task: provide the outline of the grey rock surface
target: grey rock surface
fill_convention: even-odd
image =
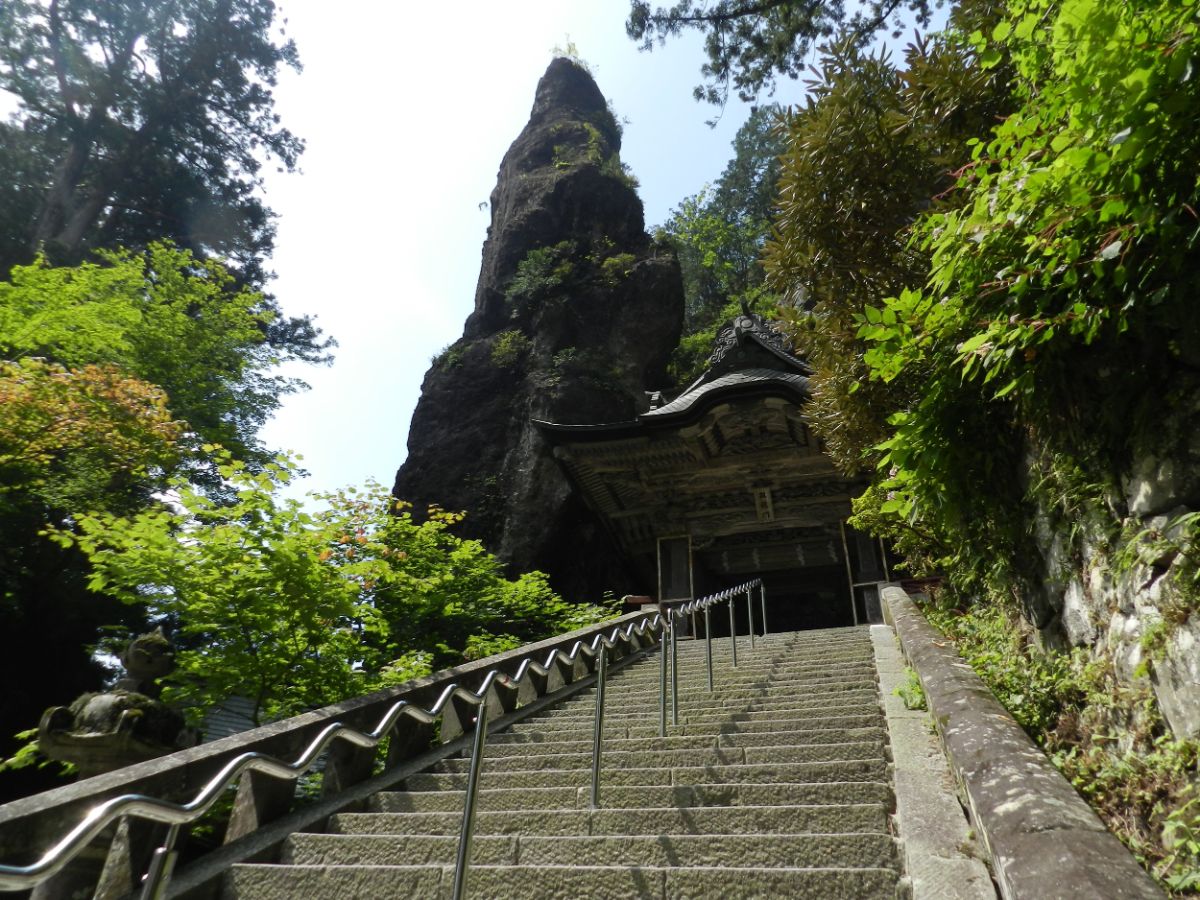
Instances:
[[[619,128],[590,74],[562,57],[553,61],[538,85],[530,121],[504,157],[491,198],[492,219],[484,249],[474,307],[461,338],[436,359],[426,375],[409,434],[408,456],[397,474],[393,494],[412,503],[418,516],[431,504],[469,512],[461,533],[480,539],[516,571],[547,570],[556,589],[571,599],[599,600],[602,591],[644,593],[648,586],[632,582],[606,533],[573,494],[531,418],[573,424],[626,421],[648,408],[644,392],[667,387],[666,364],[682,328],[683,296],[678,264],[670,250],[654,245],[644,231],[642,204],[621,165]]]

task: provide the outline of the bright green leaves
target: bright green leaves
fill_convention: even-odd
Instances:
[[[420,525],[377,484],[327,495],[322,510],[308,513],[296,500],[281,500],[276,492],[294,473],[294,465],[284,458],[254,473],[223,451],[214,448],[219,470],[235,500],[219,504],[181,480],[172,485],[172,506],[158,506],[127,517],[101,513],[80,517],[74,530],[53,530],[56,541],[82,549],[92,565],[91,587],[145,608],[152,618],[169,620],[177,628],[179,670],[171,677],[171,697],[199,712],[233,695],[250,697],[261,719],[296,713],[490,652],[597,621],[610,614],[600,606],[568,604],[552,592],[541,572],[508,580],[500,563],[477,542],[460,539],[448,530],[462,515],[436,511]]]
[[[183,426],[171,417],[163,391],[114,367],[86,365],[72,371],[35,357],[13,362],[0,362],[0,495],[9,494],[0,505],[3,510],[16,493],[47,508],[62,511],[109,506],[131,484],[145,479],[151,470],[170,470],[178,461],[177,443]]]
[[[909,285],[864,307],[852,318],[871,380],[888,385],[920,384],[920,391],[890,423],[889,436],[874,447],[880,461],[875,486],[855,509],[877,529],[897,538],[918,531],[937,559],[954,561],[959,582],[991,580],[1003,546],[1016,547],[1028,531],[1020,506],[1030,448],[1044,447],[1093,467],[1093,484],[1107,484],[1133,437],[1129,418],[1114,411],[1133,408],[1150,379],[1135,360],[1150,360],[1160,379],[1180,352],[1174,336],[1195,326],[1194,299],[1200,280],[1193,258],[1200,225],[1196,171],[1200,168],[1200,92],[1191,75],[1198,25],[1193,9],[1174,3],[1110,4],[1084,0],[1015,0],[1005,20],[969,39],[982,65],[1011,65],[1019,108],[982,138],[969,142],[973,162],[960,170],[956,189],[911,229],[911,246],[929,255],[925,286]],[[987,548],[991,560],[973,550],[971,544]]]
[[[276,364],[296,357],[267,343],[267,333],[277,322],[277,312],[260,294],[237,288],[231,275],[216,263],[200,261],[188,252],[166,244],[154,244],[142,255],[124,251],[100,253],[100,262],[71,267],[51,267],[43,262],[13,269],[11,283],[0,282],[0,358],[45,357],[71,368],[92,364],[119,366],[131,375],[161,387],[167,394],[169,408],[201,439],[221,443],[243,456],[268,459],[255,438],[257,429],[279,405],[280,397],[303,386],[299,381],[270,374]]]

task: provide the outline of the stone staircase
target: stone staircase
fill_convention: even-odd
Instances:
[[[679,647],[679,724],[658,737],[659,658],[656,652],[610,676],[607,690],[600,809],[589,809],[594,689],[488,738],[467,893],[472,897],[568,898],[717,897],[895,898],[901,878],[900,856],[889,826],[893,804],[887,735],[879,700],[871,641],[866,627],[767,635],[751,653],[748,637],[739,639],[739,668],[731,669],[729,639],[714,640],[715,694],[707,691],[704,641],[681,640]],[[284,846],[281,865],[236,865],[224,883],[228,899],[450,897],[468,760],[449,759],[406,781],[406,790],[375,795],[367,812],[333,816],[326,834],[294,834]]]

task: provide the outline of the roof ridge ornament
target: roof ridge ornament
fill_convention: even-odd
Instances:
[[[777,327],[774,323],[751,311],[744,297],[741,302],[742,310],[741,314],[724,325],[718,330],[708,364],[711,367],[721,363],[731,351],[745,344],[748,339],[753,339],[762,345],[790,356],[794,354],[791,342]]]

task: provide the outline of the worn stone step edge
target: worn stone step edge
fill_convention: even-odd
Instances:
[[[704,749],[708,748],[842,743],[868,740],[881,741],[886,737],[886,731],[880,726],[853,728],[817,728],[797,730],[744,733],[718,733],[714,735],[674,735],[627,738],[604,733],[603,750],[626,751],[681,749]],[[509,742],[489,741],[485,751],[485,758],[498,758],[508,756],[526,756],[536,748],[536,752],[550,754],[583,752],[591,753],[593,741],[590,733],[576,740]]]
[[[614,786],[723,784],[795,782],[890,781],[890,765],[883,759],[837,760],[808,763],[783,763],[718,766],[678,766],[667,768],[618,768],[602,771],[601,784]],[[480,774],[483,790],[495,787],[522,788],[526,787],[579,786],[590,784],[590,769],[541,769],[500,771],[486,768]],[[463,773],[427,773],[411,775],[404,784],[408,790],[463,789],[467,776]]]
[[[799,900],[895,900],[897,873],[890,869],[827,869],[706,867],[482,866],[472,867],[469,878],[472,893],[485,897],[520,897],[524,900],[634,900],[664,900],[674,898],[781,897]],[[398,897],[418,897],[424,900],[449,900],[455,875],[451,867],[426,866],[418,867],[384,866],[364,867],[242,865],[233,867],[226,879],[224,897],[228,900],[290,900],[301,897],[305,900],[394,900]]]
[[[679,711],[680,724],[732,721],[737,721],[742,718],[787,718],[810,712],[831,711],[844,714],[861,713],[878,707],[879,701],[878,696],[855,696],[851,699],[831,700],[827,702],[809,702],[786,705],[752,706],[707,712]],[[606,710],[606,719],[629,724],[658,723],[659,711],[656,707],[637,713]],[[573,723],[590,722],[593,716],[584,711],[572,711],[564,713],[546,715],[528,722],[539,721],[558,723],[569,722]]]
[[[817,727],[848,728],[882,727],[884,720],[882,712],[876,708],[869,712],[838,716],[821,715],[804,718],[743,720],[734,722],[669,726],[669,734],[713,737],[723,734],[769,733],[775,731],[802,731]],[[591,725],[583,724],[551,728],[543,721],[536,726],[513,728],[489,736],[488,743],[534,744],[547,740],[590,740],[593,730]],[[606,720],[604,736],[633,738],[658,736],[658,724],[623,725]],[[581,735],[570,739],[568,735]]]
[[[603,750],[602,755],[604,769],[620,767],[649,767],[703,765],[732,765],[777,762],[812,762],[833,760],[887,758],[889,750],[881,740],[820,744],[801,744],[764,747],[715,747],[703,749],[676,749],[631,751],[621,750]],[[585,752],[492,757],[485,768],[506,771],[545,769],[591,768],[593,756],[590,749]],[[450,772],[465,772],[470,766],[470,758],[441,760],[431,771]]]
[[[511,834],[555,836],[580,835],[756,834],[785,833],[825,834],[886,834],[888,830],[888,811],[881,803],[868,804],[736,806],[603,808],[599,809],[476,810],[475,829],[476,835]],[[327,833],[338,835],[459,835],[462,813],[452,812],[342,813],[329,818]]]
[[[879,803],[890,809],[894,804],[894,796],[889,785],[879,782],[821,782],[811,783],[670,785],[633,787],[602,785],[601,800],[603,805],[615,808],[741,806],[859,804]],[[591,800],[590,786],[482,790],[479,795],[479,809],[500,810],[588,808]],[[395,791],[376,794],[368,802],[368,811],[382,813],[426,812],[461,812],[465,794],[463,790],[444,789],[427,791]]]
[[[611,835],[491,835],[477,833],[472,843],[472,862],[479,865],[640,865],[671,866],[718,865],[735,861],[742,867],[898,868],[896,843],[886,834],[847,833]],[[454,863],[458,842],[457,835],[308,834],[292,836],[284,851],[282,865],[380,865],[402,860],[411,865]]]

